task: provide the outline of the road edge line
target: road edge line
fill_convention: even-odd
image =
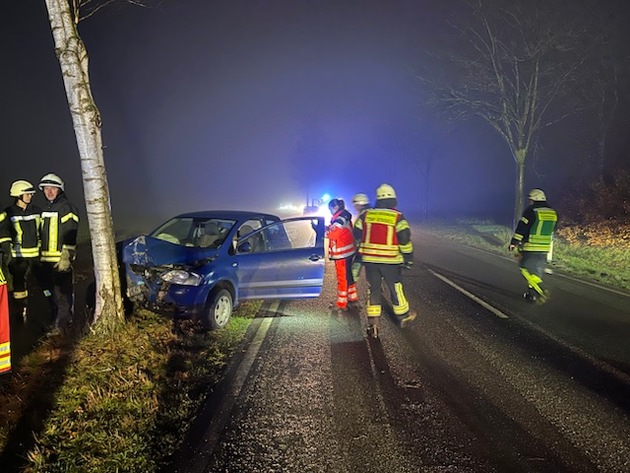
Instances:
[[[254,336],[254,337],[234,374],[233,378],[228,390],[222,398],[215,412],[198,444],[199,445],[194,454],[195,458],[191,467],[187,469],[187,473],[201,473],[205,472],[210,459],[219,440],[222,432],[230,417],[234,405],[243,387],[273,320],[271,317],[264,317]],[[274,303],[267,312],[272,312],[278,309],[278,303]]]
[[[492,313],[498,317],[504,319],[510,318],[504,313],[498,309],[484,301],[470,292],[455,283],[441,274],[436,272],[431,269],[426,269],[436,277],[454,288],[461,293],[466,296]]]

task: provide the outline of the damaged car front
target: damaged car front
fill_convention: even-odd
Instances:
[[[209,295],[220,279],[227,286],[235,284],[235,276],[233,271],[217,268],[215,263],[222,248],[226,243],[237,220],[220,217],[207,217],[191,214],[173,218],[146,236],[140,236],[124,244],[122,257],[125,265],[127,296],[133,304],[178,317],[193,317],[202,314]]]
[[[123,250],[123,259],[126,263],[127,295],[132,302],[155,311],[166,312],[176,317],[188,317],[197,316],[202,312],[209,292],[216,282],[213,264],[217,256],[217,250],[207,250],[185,247],[149,236],[140,236],[128,243]]]

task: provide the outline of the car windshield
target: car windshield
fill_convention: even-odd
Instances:
[[[188,247],[207,248],[219,248],[224,241],[230,230],[236,224],[235,220],[212,218],[177,217],[167,222],[154,231],[148,236],[175,244]]]

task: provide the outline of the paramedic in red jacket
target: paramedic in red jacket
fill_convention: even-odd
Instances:
[[[356,287],[352,274],[352,263],[354,255],[356,251],[352,225],[352,215],[345,209],[345,205],[343,199],[332,199],[328,205],[332,215],[330,224],[327,231],[327,237],[329,241],[329,258],[335,262],[335,267],[337,279],[337,299],[335,305],[340,311],[346,311],[348,307],[348,303],[356,303],[358,299]]]

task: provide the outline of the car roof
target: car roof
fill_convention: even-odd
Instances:
[[[182,218],[186,217],[191,218],[218,218],[242,220],[246,220],[254,218],[263,218],[275,220],[280,220],[278,216],[271,214],[260,212],[236,210],[237,211],[229,210],[205,210],[203,211],[198,211],[185,213],[177,215],[176,218]]]

